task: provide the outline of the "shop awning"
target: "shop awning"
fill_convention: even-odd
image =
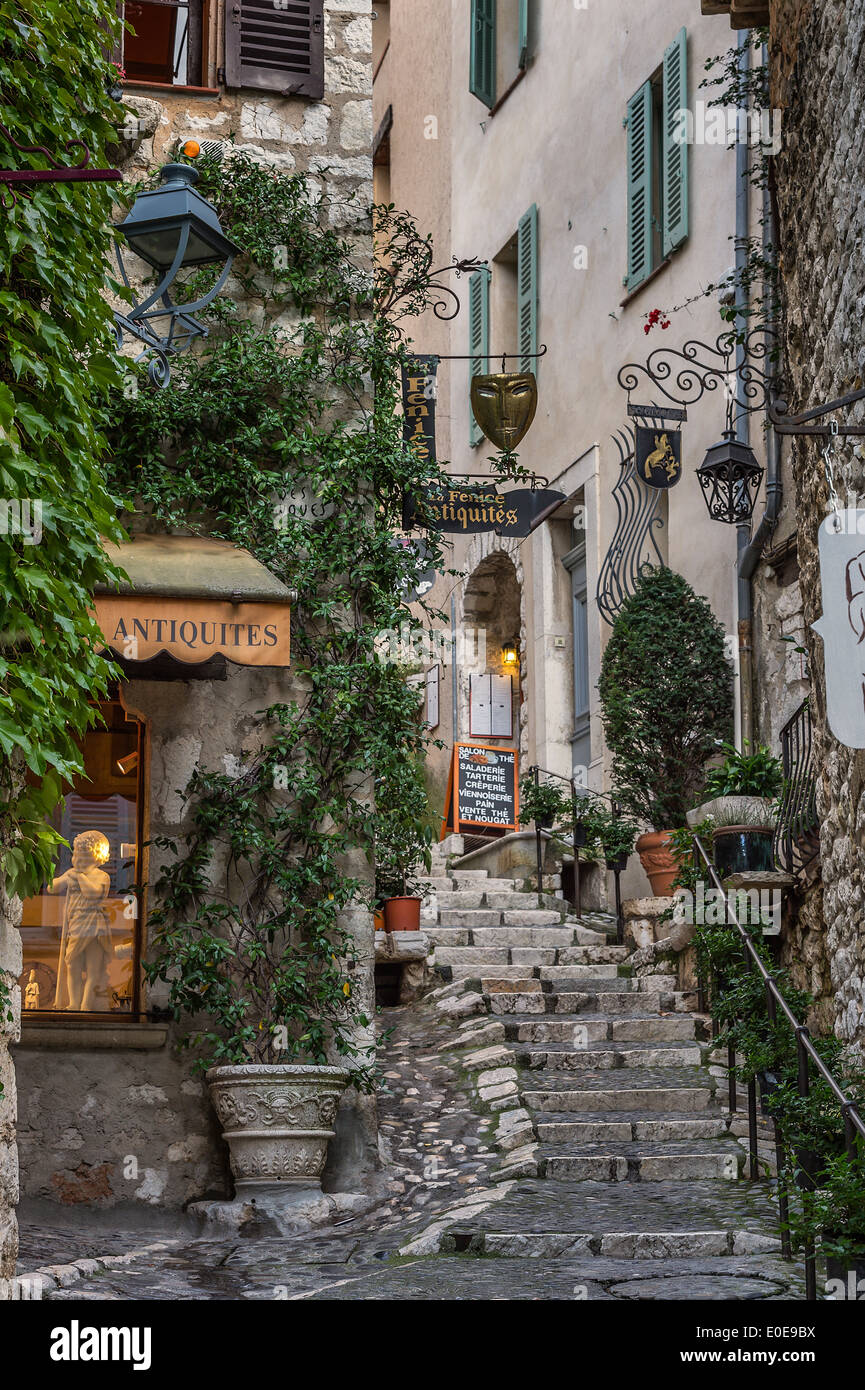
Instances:
[[[108,646],[127,662],[143,662],[163,653],[185,664],[199,664],[221,654],[237,664],[257,666],[286,666],[290,664],[290,606],[296,595],[250,553],[227,542],[208,538],[144,535],[119,545],[106,542],[106,553],[129,577],[116,588],[97,587],[94,604],[96,616]]]

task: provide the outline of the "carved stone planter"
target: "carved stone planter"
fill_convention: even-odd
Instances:
[[[213,1067],[207,1074],[211,1098],[230,1150],[231,1167],[238,1192],[248,1193],[251,1188],[300,1187],[319,1189],[337,1109],[348,1079],[347,1073],[338,1067],[292,1064],[257,1065],[256,1064]]]

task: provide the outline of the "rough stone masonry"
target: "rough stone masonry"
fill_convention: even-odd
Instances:
[[[787,307],[786,354],[793,410],[812,408],[862,386],[865,355],[862,326],[865,303],[865,158],[861,138],[865,105],[865,7],[840,0],[775,0],[771,8],[772,105],[783,110],[784,141],[775,165],[782,273]],[[820,818],[826,940],[838,1036],[860,1052],[865,1044],[865,943],[862,870],[865,827],[865,754],[840,745],[827,728],[823,644],[809,629],[822,610],[816,532],[828,509],[828,490],[818,440],[795,440],[794,462],[801,585],[813,682],[812,704]],[[865,495],[865,463],[853,440],[839,441],[835,469],[837,490],[844,506],[847,494]],[[863,420],[862,405],[843,413],[851,424]]]

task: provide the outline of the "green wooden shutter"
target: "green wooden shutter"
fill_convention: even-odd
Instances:
[[[652,133],[653,107],[651,81],[647,81],[629,101],[627,109],[627,227],[628,261],[627,290],[634,290],[653,270],[652,260]]]
[[[472,0],[471,23],[470,91],[490,108],[495,104],[496,94],[496,12],[497,0]]]
[[[518,261],[517,265],[518,313],[518,340],[521,371],[537,371],[537,361],[531,354],[537,353],[538,325],[538,210],[535,204],[520,219],[518,230]]]
[[[469,369],[470,378],[487,372],[489,353],[489,292],[490,274],[487,269],[480,269],[470,276],[468,289],[469,354],[470,358]],[[476,446],[483,437],[483,432],[477,424],[470,405],[470,446]]]
[[[530,0],[519,0],[519,10],[518,65],[521,70],[527,66],[529,54],[529,6]]]
[[[662,252],[665,257],[681,245],[688,235],[688,176],[689,146],[676,141],[673,137],[683,127],[677,113],[687,108],[687,32],[684,26],[664,54],[663,65],[662,197]]]

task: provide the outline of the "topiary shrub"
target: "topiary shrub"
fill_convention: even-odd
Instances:
[[[725,635],[707,600],[695,592],[683,577],[666,567],[647,572],[619,612],[603,657],[599,687],[606,740],[613,757],[612,771],[618,805],[659,831],[683,825],[687,810],[695,805],[704,782],[704,765],[720,744],[731,737],[733,708],[732,671],[725,655]]]

